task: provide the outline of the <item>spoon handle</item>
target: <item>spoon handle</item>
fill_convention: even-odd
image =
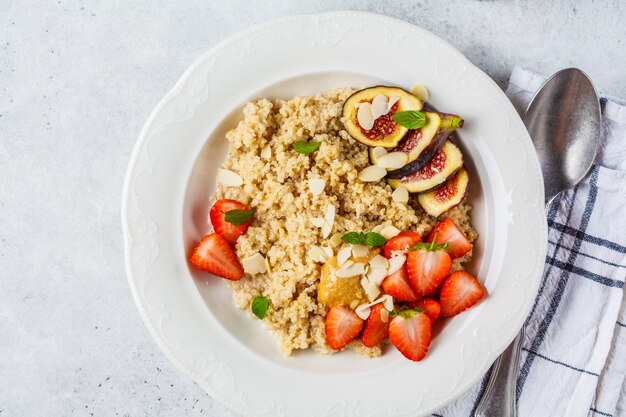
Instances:
[[[475,412],[475,417],[517,417],[516,386],[519,368],[519,361],[522,343],[524,336],[524,326],[514,340],[493,364],[491,373],[484,392]]]

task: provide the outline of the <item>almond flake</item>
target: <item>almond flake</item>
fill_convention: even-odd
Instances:
[[[328,258],[322,248],[318,247],[320,246],[312,245],[307,253],[307,254],[313,261],[321,263],[325,263]]]
[[[323,228],[326,222],[323,218],[310,218],[311,223],[316,227]]]
[[[407,203],[409,199],[409,194],[407,189],[403,186],[398,186],[400,187],[396,188],[392,194],[392,197],[393,201],[401,203]]]
[[[380,232],[380,234],[388,240],[396,236],[400,233],[400,230],[391,225],[383,228]]]
[[[399,101],[399,97],[395,96],[391,96],[393,97],[390,97],[388,103],[388,107],[387,111],[388,113],[391,109],[395,104],[395,103]]]
[[[361,279],[361,284],[367,296],[369,301],[372,301],[376,299],[381,292],[380,291],[379,286],[372,282],[366,278]]]
[[[335,209],[334,205],[330,204],[327,207],[324,219],[326,224],[322,227],[322,237],[325,239],[329,236],[332,230],[333,224],[334,226]]]
[[[412,94],[417,96],[424,101],[428,101],[429,97],[429,94],[427,89],[423,86],[419,84],[415,84],[411,89]]]
[[[262,149],[260,153],[261,158],[266,159],[270,159],[272,154],[270,144],[266,144]]]
[[[240,187],[243,183],[243,179],[236,173],[232,171],[225,169],[218,169],[218,181],[223,185],[233,187]]]
[[[338,278],[348,278],[361,275],[364,273],[365,268],[363,263],[355,263],[347,267],[343,267],[336,271],[335,272],[335,276]]]
[[[374,159],[377,159],[384,155],[388,153],[388,151],[384,148],[380,146],[378,146],[372,149],[372,154]]]
[[[400,256],[393,257],[389,259],[389,264],[388,275],[391,275],[399,270],[404,264],[406,260],[406,256],[404,255],[398,255]]]
[[[370,282],[371,283],[377,287],[381,285],[383,280],[388,276],[387,269],[377,268],[370,268],[368,272],[367,273],[367,277]]]
[[[352,255],[356,258],[361,258],[365,257],[369,254],[369,250],[367,246],[363,245],[351,245],[352,251]]]
[[[388,98],[384,94],[380,94],[375,96],[371,104],[371,109],[374,120],[381,116],[386,114],[389,112],[388,107]]]
[[[338,246],[342,243],[342,239],[341,239],[343,235],[340,233],[334,233],[336,234],[332,235],[329,241],[330,244],[332,248],[336,248]]]
[[[368,102],[363,102],[358,106],[357,116],[357,120],[360,126],[365,130],[371,130],[374,125],[375,119],[372,112],[372,105]]]
[[[321,247],[322,250],[326,256],[327,260],[328,259],[332,257],[333,257],[334,253],[331,247],[329,246],[324,246],[326,247]]]
[[[350,307],[350,308],[355,309],[358,305],[358,300],[355,300],[351,302]]]
[[[309,179],[309,189],[310,191],[313,195],[317,195],[321,194],[324,190],[326,181],[323,179]]]
[[[259,252],[254,254],[241,260],[244,271],[249,274],[253,275],[266,272],[267,270],[265,259]]]
[[[356,307],[355,312],[362,320],[367,320],[370,314],[371,310],[371,309],[367,304],[363,304]]]
[[[408,160],[408,153],[398,151],[385,154],[378,158],[376,162],[376,166],[387,169],[395,169],[400,168],[404,166]]]
[[[385,309],[389,310],[387,311],[392,311],[394,307],[393,298],[393,297],[387,294],[385,294],[380,299]]]
[[[380,233],[380,232],[384,227],[384,225],[378,225],[374,227],[371,231],[375,233]]]
[[[342,266],[341,264],[340,267],[345,268],[346,268],[354,264],[355,262],[351,260],[348,260],[344,262]]]
[[[358,173],[358,177],[361,181],[368,182],[374,182],[379,180],[383,178],[387,173],[386,169],[382,168],[378,166],[373,165],[367,167]]]
[[[351,248],[349,247],[345,247],[338,252],[337,257],[337,263],[341,268],[347,260],[351,257]]]
[[[369,264],[372,268],[381,269],[386,269],[389,267],[389,263],[387,259],[383,256],[379,254],[369,260]]]
[[[387,323],[389,319],[389,309],[388,311],[385,307],[384,309],[380,310],[380,318],[383,323]]]

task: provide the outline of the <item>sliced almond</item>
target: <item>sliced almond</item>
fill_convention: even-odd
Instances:
[[[378,287],[381,285],[383,280],[388,276],[387,269],[379,268],[370,268],[366,275],[370,282],[374,285]]]
[[[363,102],[358,106],[357,116],[357,120],[359,124],[363,129],[367,130],[371,130],[374,125],[375,119],[372,112],[372,105],[368,102]]]
[[[388,322],[389,318],[389,309],[388,311],[385,307],[384,309],[380,310],[380,318],[383,323],[384,323]]]
[[[326,222],[323,218],[310,218],[311,223],[316,227],[323,228]]]
[[[337,257],[337,263],[341,268],[347,260],[351,257],[351,248],[349,247],[345,247],[338,252]]]
[[[332,235],[329,241],[330,245],[332,248],[336,248],[338,246],[342,243],[342,239],[341,239],[343,235],[340,233],[336,233]]]
[[[379,167],[387,169],[396,169],[400,168],[404,166],[408,160],[408,153],[398,151],[389,153],[383,155],[377,159],[376,164]]]
[[[370,314],[371,310],[371,309],[367,304],[363,304],[356,307],[355,312],[362,320],[367,320]]]
[[[335,272],[335,276],[338,278],[348,278],[361,275],[365,272],[365,265],[362,263],[354,263],[346,267],[343,267],[336,271]]]
[[[408,191],[405,187],[401,186],[400,186],[394,190],[392,194],[392,197],[393,201],[401,203],[407,203],[409,200],[409,195]]]
[[[373,268],[382,269],[387,269],[389,266],[389,261],[383,256],[379,254],[370,259],[369,261],[369,265]]]
[[[393,298],[393,297],[387,294],[386,294],[381,297],[381,301],[385,309],[389,310],[387,311],[392,311],[394,307]]]
[[[363,245],[351,245],[352,255],[356,258],[361,258],[365,257],[369,254],[369,250],[367,246]]]
[[[325,224],[322,228],[322,236],[325,240],[330,234],[332,230],[333,224],[334,226],[335,209],[334,205],[330,204],[327,207],[324,219],[325,220]]]
[[[266,159],[270,159],[272,154],[270,144],[266,144],[261,150],[260,154],[261,158]]]
[[[332,257],[333,257],[334,253],[331,247],[329,246],[325,246],[320,248],[322,249],[322,250],[326,256],[327,260],[328,259]]]
[[[348,260],[344,262],[342,266],[341,264],[340,267],[345,268],[346,268],[354,264],[355,262],[351,260]]]
[[[270,279],[272,278],[272,273],[270,263],[268,258],[265,258],[266,271]]]
[[[309,179],[309,189],[310,191],[313,195],[317,195],[321,194],[324,190],[326,181],[323,179]]]
[[[395,96],[391,96],[393,97],[390,97],[388,103],[388,107],[387,112],[389,112],[395,104],[395,103],[399,101],[399,97]]]
[[[389,260],[389,264],[388,275],[391,275],[399,270],[404,264],[406,260],[406,256],[404,255],[398,255],[400,256],[393,257]]]
[[[325,252],[318,246],[314,245],[309,248],[307,254],[314,262],[325,263],[328,258]]]
[[[358,173],[358,177],[361,181],[368,182],[374,182],[379,180],[383,178],[387,173],[386,169],[382,168],[378,166],[373,165],[367,167]]]
[[[397,236],[400,232],[400,230],[391,225],[383,228],[380,232],[381,235],[386,239],[390,239],[393,237]]]
[[[375,158],[377,159],[384,155],[388,153],[388,151],[384,148],[380,146],[376,146],[378,147],[373,148],[372,153],[374,157]]]
[[[254,254],[241,260],[244,271],[249,274],[253,275],[266,272],[267,270],[265,259],[259,252]]]
[[[243,184],[243,180],[241,176],[234,172],[226,169],[218,169],[218,181],[223,185],[233,187],[239,187]]]
[[[389,110],[388,109],[388,98],[384,94],[380,94],[375,96],[371,104],[371,109],[374,120],[383,115],[387,114]]]
[[[380,233],[380,231],[386,226],[382,225],[378,225],[374,227],[371,231],[375,233]]]
[[[353,300],[350,304],[350,308],[352,308],[354,310],[358,305],[358,300]]]
[[[429,95],[428,91],[423,85],[417,84],[411,88],[411,93],[417,96],[423,100],[424,101],[428,101],[429,97]]]

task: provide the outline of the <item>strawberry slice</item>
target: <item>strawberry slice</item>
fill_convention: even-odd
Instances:
[[[431,325],[435,323],[439,316],[441,311],[441,306],[439,302],[433,298],[422,298],[421,300],[407,304],[410,308],[414,308],[418,307],[421,308],[431,321]]]
[[[239,237],[245,232],[251,220],[250,220],[238,225],[233,224],[225,220],[225,213],[232,210],[246,210],[246,206],[238,201],[227,199],[222,199],[215,202],[210,211],[209,216],[215,232],[222,236],[229,244],[234,245]]]
[[[447,241],[449,244],[447,251],[453,259],[456,258],[461,257],[467,253],[472,249],[472,245],[463,232],[451,219],[445,219],[436,226],[430,233],[427,241],[432,243],[435,233],[438,233],[437,241],[442,243]]]
[[[215,232],[204,237],[196,246],[192,251],[190,258],[190,262],[195,266],[201,270],[226,279],[233,280],[238,280],[242,278],[244,274],[243,269],[235,253],[226,240]]]
[[[384,247],[384,254],[387,259],[391,258],[394,252],[398,252],[407,253],[408,247],[412,247],[416,242],[422,242],[421,237],[415,232],[404,231],[387,241]]]
[[[470,273],[463,271],[456,271],[447,278],[442,287],[440,295],[441,312],[444,317],[452,317],[462,312],[476,304],[484,295],[484,290],[476,278]]]
[[[415,249],[408,252],[406,265],[409,281],[419,298],[432,294],[449,273],[451,266],[451,260],[450,255],[444,250],[448,247],[447,243],[437,245],[434,241],[430,243],[417,243]]]
[[[404,265],[399,270],[385,278],[382,283],[382,286],[385,293],[390,295],[399,301],[415,301],[419,298],[411,286],[408,277],[406,266]]]
[[[389,338],[392,344],[407,358],[414,361],[418,361],[424,358],[428,350],[431,339],[431,321],[426,315],[418,309],[407,309],[399,312],[391,321],[389,327]]]
[[[345,347],[351,341],[357,337],[363,326],[363,320],[357,316],[355,312],[343,306],[336,306],[331,308],[326,317],[325,328],[326,340],[331,348],[335,350],[339,350]]]
[[[380,302],[371,307],[370,314],[366,321],[361,340],[363,344],[368,347],[372,347],[383,341],[388,335],[389,322],[390,320],[389,313]]]

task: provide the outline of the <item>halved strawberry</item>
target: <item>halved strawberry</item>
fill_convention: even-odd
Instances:
[[[366,321],[364,330],[361,336],[362,344],[368,347],[372,347],[380,343],[387,337],[390,319],[389,311],[385,309],[381,303],[378,303],[371,307],[370,314]]]
[[[416,244],[416,250],[409,250],[406,263],[409,280],[418,297],[428,296],[434,292],[450,271],[451,265],[451,258],[445,250],[447,244],[436,244],[433,242],[429,244],[425,243]]]
[[[391,320],[389,328],[389,338],[392,344],[407,358],[414,361],[418,361],[424,358],[428,350],[431,339],[431,321],[424,313],[414,309],[402,310]]]
[[[424,310],[424,314],[426,314],[431,321],[431,325],[435,323],[439,316],[441,311],[441,307],[438,301],[432,298],[423,298],[416,302],[409,303],[407,304],[410,308],[414,308],[418,307]]]
[[[415,301],[419,298],[411,286],[408,277],[406,266],[404,264],[399,270],[385,278],[382,283],[382,286],[385,293],[390,295],[399,301]]]
[[[393,237],[386,242],[384,248],[384,254],[387,259],[391,258],[394,251],[406,253],[408,247],[412,247],[414,243],[422,241],[420,236],[416,232],[404,231]]]
[[[198,268],[204,271],[223,278],[231,280],[238,280],[242,278],[244,274],[243,269],[235,253],[226,240],[215,232],[204,237],[196,246],[192,251],[190,258],[190,262]]]
[[[226,241],[234,246],[237,240],[246,230],[250,222],[250,220],[238,225],[233,224],[225,220],[225,213],[232,210],[245,210],[247,209],[245,205],[237,201],[228,199],[222,199],[215,202],[211,209],[209,214],[211,223],[216,233],[222,236]]]
[[[336,306],[331,308],[326,317],[325,328],[326,340],[331,348],[335,350],[339,350],[345,347],[351,341],[357,337],[363,326],[363,320],[357,316],[355,312],[343,306]]]
[[[452,258],[457,258],[463,256],[472,249],[472,245],[463,232],[451,219],[445,219],[436,226],[430,233],[427,241],[432,243],[435,233],[438,233],[437,242],[441,243],[448,242],[449,244],[447,250]]]
[[[456,271],[447,278],[442,287],[440,295],[441,312],[444,317],[452,317],[464,311],[478,302],[484,295],[484,290],[476,278],[470,273],[463,271]]]

